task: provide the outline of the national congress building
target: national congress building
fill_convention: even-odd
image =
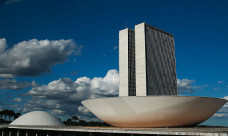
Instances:
[[[174,36],[166,32],[144,23],[140,24],[136,25],[134,30],[127,28],[119,32],[119,77],[120,81],[119,86],[119,97],[103,98],[93,99],[82,101],[82,104],[88,108],[91,112],[103,121],[113,126],[124,127],[168,127],[189,126],[198,124],[206,120],[210,117],[227,102],[223,99],[205,97],[191,96],[177,96],[177,89],[176,63],[175,59]]]

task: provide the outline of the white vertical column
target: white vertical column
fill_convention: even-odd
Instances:
[[[19,134],[19,130],[18,128],[17,135],[18,136],[19,136],[20,132]]]
[[[119,32],[119,82],[120,80],[119,87],[119,96],[128,96],[128,89],[129,91],[128,84],[128,28],[120,31]]]
[[[142,23],[135,26],[135,60],[136,78],[136,96],[145,96],[147,95],[146,76],[146,60],[145,43],[145,23]]]

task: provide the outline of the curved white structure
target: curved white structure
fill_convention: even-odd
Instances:
[[[43,111],[32,111],[34,112],[30,112],[23,115],[18,118],[8,125],[27,125],[25,126],[29,125],[44,126],[65,126],[60,120],[51,114],[48,113]]]
[[[88,108],[91,112],[103,121],[113,126],[124,127],[171,127],[186,126],[195,125],[202,122],[206,120],[210,117],[218,110],[227,102],[225,99],[212,98],[206,97],[184,96],[150,96],[142,97],[132,96],[130,97],[121,97],[103,98],[93,99],[82,101],[82,104]]]

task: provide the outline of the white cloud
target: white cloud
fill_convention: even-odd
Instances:
[[[21,90],[28,87],[35,87],[40,86],[34,81],[30,82],[32,83],[25,81],[23,81],[19,82],[14,79],[0,79],[0,89],[6,89],[17,90]]]
[[[92,113],[84,106],[79,106],[78,109],[79,112],[85,115],[88,114]]]
[[[22,101],[21,98],[17,97],[19,98],[14,98],[14,100],[12,101],[17,102],[21,102]]]
[[[40,85],[33,80],[31,84],[32,87],[39,87]]]
[[[82,115],[91,116],[88,109],[81,105],[81,101],[87,99],[103,97],[109,97],[118,96],[119,84],[119,75],[117,70],[109,70],[105,77],[95,77],[91,79],[87,77],[81,77],[74,81],[69,78],[62,78],[53,81],[48,84],[32,88],[28,93],[32,98],[24,107],[27,111],[36,110],[47,110],[51,111],[56,114],[63,114],[69,116],[77,114]],[[178,92],[182,92],[186,91],[191,92],[195,89],[199,89],[208,85],[200,86],[193,86],[194,80],[184,79],[177,79],[178,87]]]
[[[117,50],[118,48],[118,46],[114,46],[113,49],[113,50]]]
[[[7,4],[12,4],[20,1],[22,0],[7,0],[6,3]]]
[[[209,86],[207,85],[195,86],[192,84],[196,81],[195,80],[183,79],[177,79],[177,83],[178,93],[188,92],[192,92],[191,93],[195,90],[199,90],[203,88]]]
[[[118,95],[119,85],[119,76],[117,70],[109,70],[107,74],[104,78],[98,78],[96,77],[92,79],[90,83],[91,87],[91,88],[93,91],[94,96],[92,97],[96,97],[96,98],[100,96],[107,96],[111,94]]]
[[[59,115],[65,114],[64,113],[64,112],[60,110],[52,110],[52,114]]]
[[[214,88],[214,90],[223,90],[220,88]]]
[[[220,113],[216,113],[212,116],[215,117],[224,117],[226,115],[221,113]]]
[[[16,76],[36,76],[44,72],[50,72],[51,70],[51,66],[64,62],[69,55],[72,54],[79,54],[82,47],[78,47],[72,39],[66,40],[52,40],[54,41],[46,40],[40,40],[34,39],[27,41],[20,42],[14,45],[13,47],[6,50],[6,41],[4,38],[0,40],[0,74],[10,74]]]
[[[220,111],[215,112],[217,113],[213,115],[213,117],[218,118],[225,118],[223,117],[227,118],[228,116],[228,102],[220,109],[218,110]],[[224,96],[224,98],[222,98],[228,100],[228,96]]]
[[[26,81],[20,82],[18,82],[14,79],[2,79],[4,80],[0,80],[0,89],[5,89],[20,90],[30,86],[30,83]]]
[[[6,39],[5,38],[1,38],[0,41],[0,54],[4,52],[4,51],[7,47]]]
[[[227,84],[225,84],[225,81],[217,81],[217,83],[213,85],[213,89],[216,91],[223,90],[225,90],[227,86]]]
[[[208,87],[208,85],[203,85],[199,86],[193,86],[192,88],[195,90],[200,90],[201,88]]]
[[[225,81],[219,81],[216,83],[221,84],[225,83],[223,82]]]
[[[187,92],[193,92],[193,88],[192,83],[196,82],[195,81],[195,80],[184,79],[180,80],[182,79],[177,79],[177,81],[178,93]]]
[[[0,78],[11,79],[15,77],[11,74],[0,74]]]
[[[227,108],[227,113],[228,111],[228,102],[223,106],[223,107]],[[226,99],[228,101],[228,96],[225,96],[224,99]]]
[[[105,77],[96,77],[92,79],[85,77],[78,78],[75,82],[68,78],[60,78],[59,80],[55,80],[51,82],[47,85],[43,85],[38,87],[33,88],[27,93],[32,96],[32,99],[26,104],[24,108],[25,108],[29,111],[34,110],[49,110],[57,114],[71,115],[75,115],[75,113],[90,115],[92,114],[88,114],[89,111],[82,107],[81,102],[81,101],[86,99],[104,97],[117,96],[118,94],[119,78],[117,70],[109,70],[106,75]]]

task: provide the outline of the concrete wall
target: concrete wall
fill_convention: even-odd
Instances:
[[[146,60],[145,43],[145,23],[142,23],[135,26],[135,50],[136,74],[136,96],[147,96],[146,75]]]
[[[124,29],[124,30],[119,31],[119,82],[120,80],[119,87],[119,96],[128,96],[128,29]]]
[[[134,30],[128,29],[129,28],[122,30],[119,33],[119,72],[120,77],[119,92],[119,96],[134,96],[136,95],[135,80],[135,35]]]

